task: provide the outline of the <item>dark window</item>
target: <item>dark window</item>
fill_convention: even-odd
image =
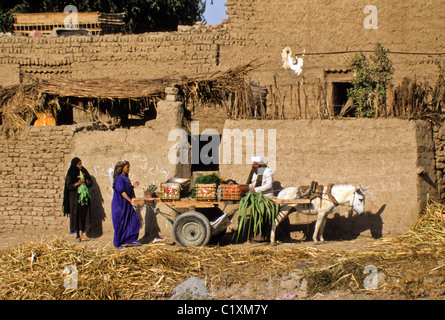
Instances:
[[[348,82],[334,82],[332,88],[333,86],[332,99],[334,115],[337,116],[341,113],[343,108],[346,104],[348,101],[348,89],[352,88],[352,84]],[[354,116],[355,114],[354,110],[349,110],[342,116]]]
[[[189,136],[189,142],[193,148],[199,145],[199,150],[192,150],[192,171],[219,171],[219,145],[214,144],[217,142],[221,142],[222,136],[219,135],[215,136]]]

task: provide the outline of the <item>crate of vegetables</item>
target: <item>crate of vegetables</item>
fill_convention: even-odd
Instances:
[[[200,201],[216,201],[217,199],[217,190],[218,184],[214,183],[212,184],[197,184],[195,185],[196,191],[196,199]]]
[[[217,201],[217,189],[220,181],[220,177],[216,174],[212,174],[210,175],[202,176],[195,179],[191,193],[189,198],[195,198],[201,201]]]
[[[222,200],[231,201],[236,201],[240,200],[247,194],[249,190],[249,186],[246,184],[237,185],[233,184],[224,184],[222,185],[221,186],[221,198]]]
[[[181,197],[181,184],[177,183],[164,183],[160,185],[160,199],[165,200],[179,200]]]
[[[168,180],[165,184],[164,182],[160,186],[160,199],[163,200],[179,200],[184,191],[186,192],[188,187],[190,183],[190,180],[186,179],[181,179],[176,178]]]

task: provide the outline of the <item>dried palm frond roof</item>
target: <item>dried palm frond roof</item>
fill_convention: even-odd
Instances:
[[[33,85],[27,86],[20,85],[0,90],[0,114],[2,122],[2,126],[0,128],[0,132],[8,137],[12,136],[25,126],[29,124],[33,114],[36,114],[44,109],[44,99],[42,94]]]
[[[116,99],[137,98],[145,97],[163,92],[166,87],[175,85],[180,87],[194,83],[203,82],[212,82],[216,81],[229,83],[238,81],[248,72],[258,67],[251,64],[247,64],[224,72],[217,72],[210,75],[194,78],[188,78],[184,77],[180,79],[173,76],[167,76],[163,78],[155,79],[131,80],[123,80],[106,78],[83,80],[78,80],[60,77],[54,79],[40,80],[28,85],[20,85],[14,86],[0,90],[0,97],[4,96],[3,91],[15,91],[21,87],[32,88],[38,92],[63,97],[72,96],[70,97],[89,98]]]
[[[58,79],[44,80],[36,84],[38,92],[63,97],[93,98],[114,99],[121,99],[145,97],[161,92],[167,87],[178,82],[173,79],[163,78],[165,79],[139,80],[120,80],[107,78],[86,80],[75,80],[67,78],[56,78]]]
[[[12,136],[21,130],[27,123],[26,118],[51,107],[42,102],[42,96],[47,95],[59,97],[71,97],[93,99],[132,99],[156,97],[162,97],[166,87],[174,85],[182,89],[187,99],[201,99],[210,95],[216,100],[221,101],[225,93],[237,90],[243,94],[245,88],[239,89],[245,82],[245,75],[259,66],[252,63],[224,71],[218,72],[204,76],[193,78],[177,78],[170,76],[158,79],[130,80],[121,80],[108,78],[84,80],[78,80],[59,77],[54,79],[36,80],[29,84],[22,84],[0,89],[0,112],[3,124],[0,131],[7,136]]]

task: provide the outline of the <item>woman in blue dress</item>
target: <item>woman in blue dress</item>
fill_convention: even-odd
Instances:
[[[120,248],[126,245],[141,245],[138,241],[140,226],[140,219],[138,214],[134,208],[132,200],[135,196],[134,189],[140,185],[136,181],[133,185],[129,179],[130,165],[129,161],[121,161],[117,163],[114,172],[113,185],[112,214],[112,218],[114,229],[114,246]]]

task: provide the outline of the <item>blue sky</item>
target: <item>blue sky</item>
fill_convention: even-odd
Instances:
[[[228,15],[224,14],[227,9],[224,4],[225,4],[226,0],[213,0],[213,5],[211,5],[211,0],[207,0],[206,11],[204,14],[204,16],[206,20],[209,25],[213,25],[220,24],[222,19],[226,19]]]

